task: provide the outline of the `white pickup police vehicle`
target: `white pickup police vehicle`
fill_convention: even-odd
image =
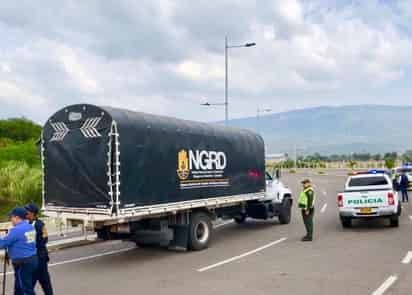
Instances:
[[[401,213],[401,204],[397,192],[393,189],[393,185],[390,176],[384,171],[373,170],[366,172],[356,172],[347,179],[344,192],[340,193],[337,198],[340,218],[343,227],[351,227],[352,223],[352,219],[361,218],[389,218],[391,227],[397,227],[399,224],[399,217]]]

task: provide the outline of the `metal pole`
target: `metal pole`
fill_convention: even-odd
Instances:
[[[5,295],[6,293],[6,279],[7,279],[6,275],[7,271],[8,257],[8,252],[6,248],[5,251],[4,259],[3,270],[3,274],[2,291],[2,295]],[[8,234],[8,230],[4,230],[5,233]]]
[[[295,166],[294,164],[296,170],[297,168],[297,148],[296,143],[294,147],[295,153],[295,162],[294,160],[295,164]]]
[[[226,126],[228,125],[229,115],[229,111],[228,106],[229,108],[228,93],[228,39],[226,35],[225,38],[225,122]]]

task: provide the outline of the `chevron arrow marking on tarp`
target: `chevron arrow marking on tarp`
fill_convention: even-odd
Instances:
[[[50,141],[62,141],[69,132],[70,131],[64,122],[57,122],[55,123],[50,123],[54,131],[54,133]]]
[[[80,129],[80,130],[85,137],[88,138],[93,138],[100,137],[101,135],[96,128],[99,123],[101,119],[101,117],[96,117],[94,118],[90,118],[86,119],[81,128]]]

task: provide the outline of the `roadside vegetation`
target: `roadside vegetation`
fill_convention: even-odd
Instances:
[[[412,163],[412,150],[409,150],[402,154],[399,154],[395,152],[390,152],[383,154],[353,153],[346,155],[321,155],[317,153],[306,156],[300,156],[296,159],[287,158],[286,160],[276,163],[268,161],[267,166],[271,168],[283,168],[291,170],[295,170],[297,168],[306,168],[319,169],[322,173],[322,169],[331,168],[365,169],[370,168],[384,168],[391,169],[403,163]]]
[[[7,212],[14,207],[25,204],[29,202],[34,202],[40,205],[41,201],[41,166],[38,148],[36,143],[41,133],[41,127],[34,123],[25,119],[11,119],[7,120],[0,120],[0,220],[7,220]]]

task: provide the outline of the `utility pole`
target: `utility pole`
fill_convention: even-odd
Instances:
[[[228,42],[228,38],[229,37],[225,36],[225,123],[227,127],[228,125],[229,115],[229,111],[228,106],[229,108],[228,93],[228,47],[229,49]]]

